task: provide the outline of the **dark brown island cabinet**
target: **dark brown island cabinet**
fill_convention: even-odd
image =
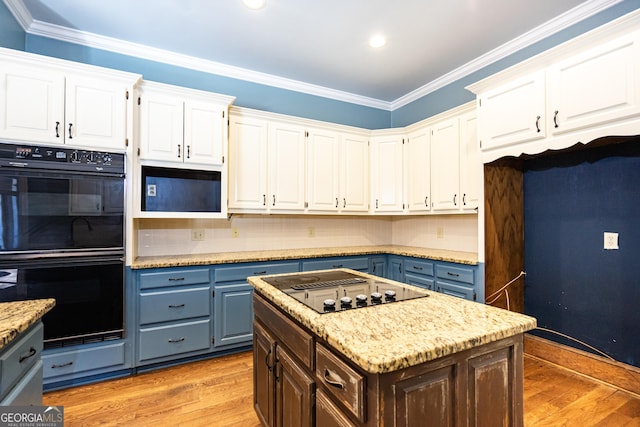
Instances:
[[[254,407],[263,426],[315,426],[319,427],[342,426],[395,426],[402,427],[431,426],[523,426],[523,334],[519,333],[468,349],[407,367],[382,373],[367,372],[345,357],[317,334],[304,326],[259,292],[254,292]],[[380,348],[381,352],[393,352],[394,348]]]

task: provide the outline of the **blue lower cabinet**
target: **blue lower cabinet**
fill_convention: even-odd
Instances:
[[[57,388],[56,384],[72,383],[79,384],[93,382],[95,377],[104,377],[115,372],[127,372],[131,367],[128,355],[127,341],[123,340],[116,340],[109,342],[86,344],[45,351],[42,356],[43,368],[43,374],[45,389]]]
[[[449,295],[474,301],[478,300],[476,290],[477,282],[476,278],[478,267],[449,263],[438,263],[435,270],[436,274],[436,291]]]
[[[369,273],[381,277],[386,277],[386,256],[382,255],[383,256],[371,256],[369,260]]]
[[[401,282],[405,282],[404,261],[404,257],[400,256],[392,255],[388,257],[388,264],[387,275],[386,277],[392,280]]]
[[[434,284],[435,280],[433,277],[429,277],[411,273],[405,273],[405,283],[423,288],[429,290],[434,290]]]
[[[248,345],[252,342],[253,332],[253,305],[252,301],[253,291],[253,287],[245,283],[243,284],[219,285],[214,286],[214,309],[215,315],[213,348]]]
[[[204,319],[195,321],[178,323],[169,325],[144,328],[140,329],[139,342],[139,361],[149,361],[169,357],[181,357],[198,352],[210,350],[211,342],[210,338],[211,332],[211,324],[210,319]]]

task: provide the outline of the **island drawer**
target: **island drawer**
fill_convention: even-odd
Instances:
[[[172,321],[210,315],[211,299],[210,287],[202,287],[179,290],[152,292],[142,293],[140,296],[140,324],[146,324],[160,322]]]
[[[0,396],[4,395],[10,388],[14,386],[19,379],[40,359],[43,347],[43,325],[40,321],[39,323],[6,350],[0,354]]]
[[[292,321],[282,314],[274,307],[254,292],[254,310],[255,318],[261,321],[282,342],[288,347],[291,351],[309,370],[313,370],[314,352],[314,340],[312,336],[298,326]]]
[[[346,407],[359,420],[365,422],[366,378],[336,356],[328,349],[320,344],[316,345],[316,378],[318,382],[324,385],[324,389],[332,396]]]
[[[228,267],[216,268],[214,273],[215,283],[235,281],[246,281],[246,278],[250,276],[258,276],[274,274],[279,274],[295,272],[299,271],[299,262],[290,262],[286,263],[270,263]]]
[[[156,288],[208,283],[210,282],[210,272],[209,268],[197,268],[193,269],[169,269],[166,271],[159,271],[145,272],[140,274],[140,289]]]

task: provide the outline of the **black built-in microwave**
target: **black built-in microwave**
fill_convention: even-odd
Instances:
[[[142,166],[141,170],[142,180],[141,210],[149,212],[187,212],[220,213],[222,205],[221,195],[222,180],[220,171],[185,169],[148,166]]]

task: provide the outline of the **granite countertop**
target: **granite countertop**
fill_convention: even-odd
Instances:
[[[476,253],[393,245],[376,246],[334,247],[275,250],[217,253],[146,257],[137,257],[131,266],[132,269],[219,264],[247,262],[258,262],[279,260],[359,255],[389,254],[407,256],[472,265],[478,265],[478,258]]]
[[[26,330],[40,319],[55,306],[55,299],[40,299],[36,300],[31,300],[0,303],[0,350],[12,342],[18,335]]]
[[[247,280],[262,295],[302,324],[368,373],[385,373],[416,365],[445,356],[525,332],[536,327],[536,318],[498,308],[449,296],[435,292],[427,291],[428,297],[369,307],[325,314],[318,313],[255,276]],[[378,280],[392,281],[363,273],[346,270],[353,273]]]

